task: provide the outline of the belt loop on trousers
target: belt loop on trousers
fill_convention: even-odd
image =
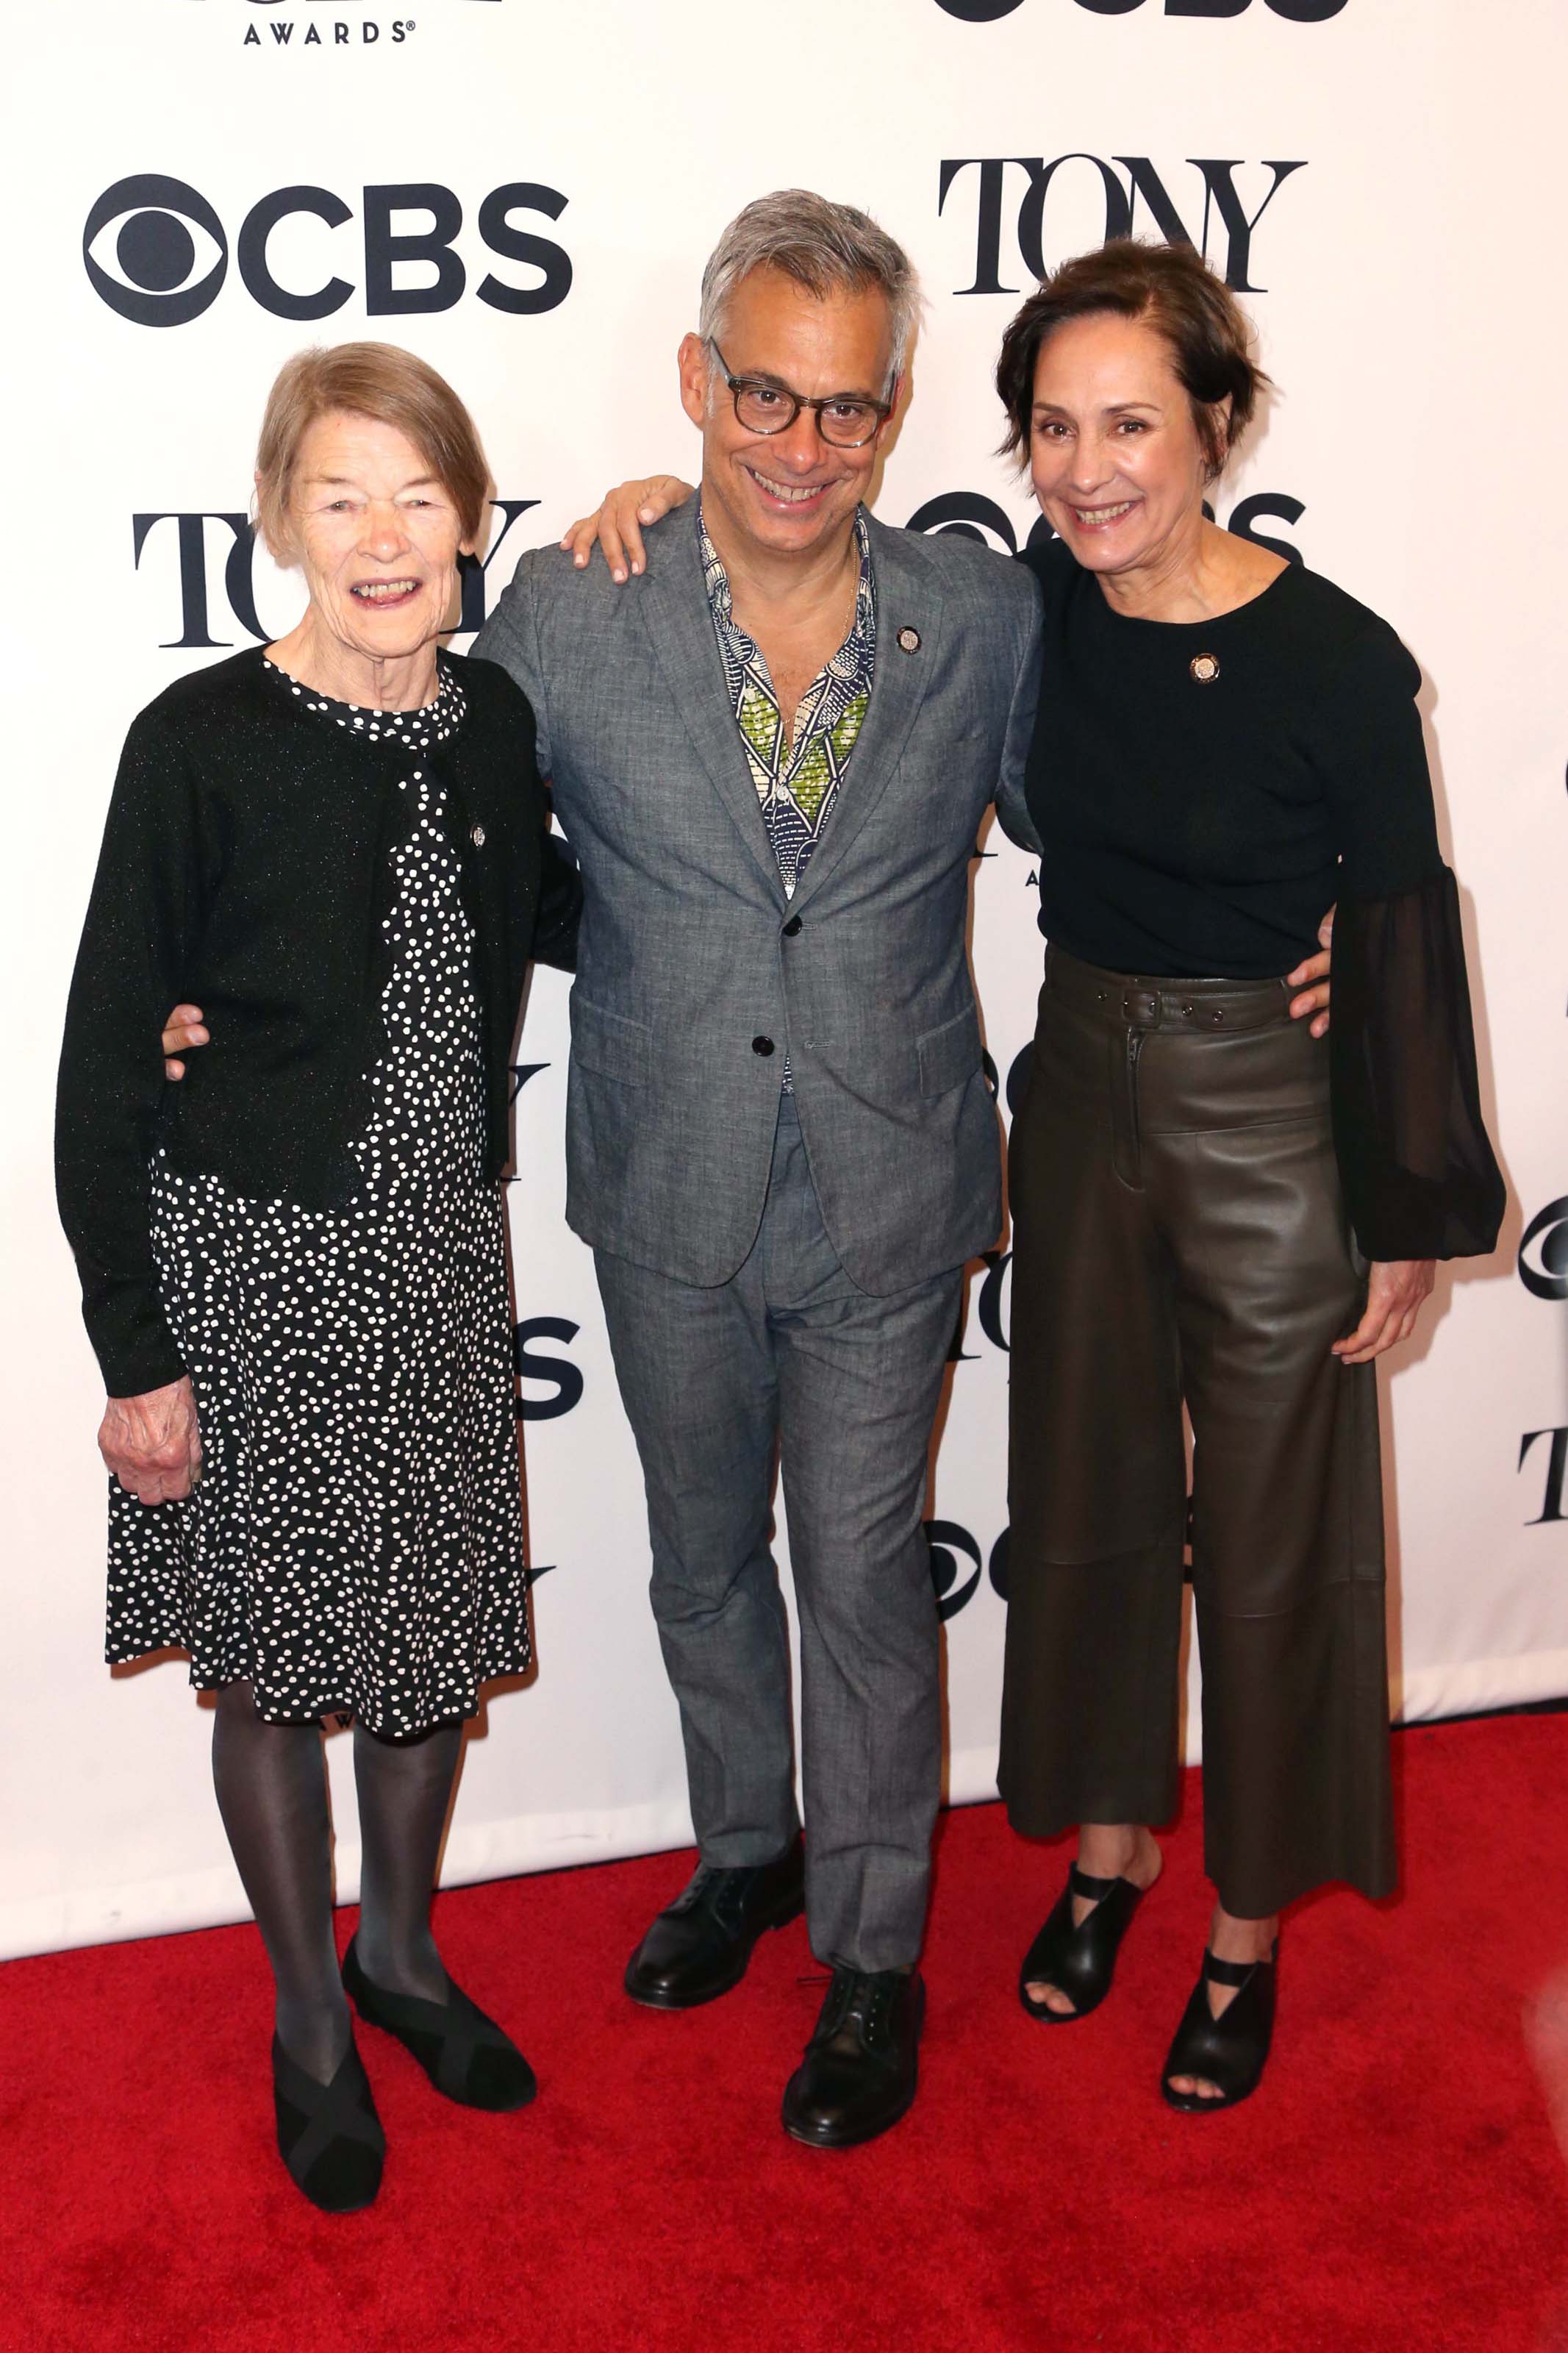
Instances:
[[[1063,1005],[1118,1030],[1134,1029],[1141,1034],[1160,1030],[1222,1038],[1289,1020],[1289,986],[1280,979],[1235,981],[1208,977],[1163,978],[1093,966],[1047,943],[1046,984]]]

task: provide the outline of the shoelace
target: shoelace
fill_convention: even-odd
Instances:
[[[875,1973],[848,1969],[835,1970],[830,1993],[814,2039],[828,2040],[852,2023],[858,2024],[868,2044],[879,2041],[895,1991],[896,1973]]]
[[[717,1910],[722,1910],[734,1896],[742,1893],[756,1875],[753,1866],[719,1866],[700,1864],[689,1885],[672,1908],[678,1910],[689,1910],[703,1903],[709,1903]]]

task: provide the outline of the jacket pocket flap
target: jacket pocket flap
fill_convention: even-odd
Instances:
[[[973,1003],[963,1012],[920,1037],[917,1045],[922,1094],[937,1095],[963,1082],[983,1067],[983,1046],[977,1009]]]
[[[570,1000],[573,1057],[580,1067],[628,1086],[647,1086],[652,1063],[652,1031],[647,1025],[635,1022],[584,1000],[577,990]]]

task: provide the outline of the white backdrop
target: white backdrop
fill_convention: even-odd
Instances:
[[[1029,500],[994,459],[994,350],[1029,271],[1120,227],[1193,237],[1245,288],[1280,396],[1218,501],[1219,514],[1282,542],[1393,619],[1423,663],[1443,830],[1464,891],[1489,1113],[1511,1183],[1500,1253],[1442,1284],[1424,1335],[1386,1378],[1396,1705],[1422,1716],[1568,1692],[1567,1430],[1561,1298],[1568,1285],[1561,831],[1568,712],[1558,604],[1568,545],[1559,472],[1565,363],[1556,176],[1568,13],[1550,0],[793,0],[784,15],[700,0],[408,0],[400,18],[374,0],[35,0],[7,15],[10,402],[5,583],[12,660],[3,939],[10,1080],[3,1149],[6,1311],[0,1952],[20,1952],[242,1915],[206,1778],[208,1720],[174,1658],[112,1676],[100,1665],[103,1542],[98,1387],[52,1203],[47,1137],[63,997],[120,741],[132,713],[174,674],[294,619],[299,588],[258,562],[250,611],[240,513],[266,386],[301,342],[376,334],[408,343],[448,375],[475,409],[512,521],[486,586],[625,473],[697,460],[675,397],[674,353],[718,229],[753,194],[797,183],[868,206],[915,255],[931,305],[878,512],[1022,537]],[[670,1845],[688,1837],[677,1723],[648,1615],[640,1482],[615,1391],[588,1258],[562,1223],[566,984],[542,972],[526,1018],[512,1212],[539,1663],[528,1685],[492,1694],[470,1743],[445,1868],[450,1882]],[[1005,1268],[977,1268],[932,1484],[933,1565],[945,1591],[952,1795],[991,1795],[1004,1609],[990,1569],[1005,1525]],[[974,959],[991,1051],[1003,1076],[1029,1034],[1040,955],[1030,865],[993,832],[975,876]],[[342,1895],[357,1875],[347,1742],[331,1742]]]

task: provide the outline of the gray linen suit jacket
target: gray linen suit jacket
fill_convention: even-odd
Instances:
[[[985,807],[994,797],[1014,837],[1033,841],[1021,786],[1038,678],[1038,593],[1030,574],[964,538],[915,535],[868,521],[879,605],[872,696],[836,807],[791,902],[786,898],[729,702],[689,505],[650,532],[646,574],[620,589],[597,558],[581,573],[558,548],[529,552],[473,649],[505,667],[530,698],[560,820],[583,870],[584,902],[574,990],[567,1117],[568,1223],[595,1248],[698,1286],[728,1281],[752,1249],[765,1202],[785,1050],[823,1221],[845,1270],[865,1292],[888,1295],[955,1267],[995,1240],[1001,1225],[999,1121],[982,1071],[982,1037],[966,950],[968,869]]]

